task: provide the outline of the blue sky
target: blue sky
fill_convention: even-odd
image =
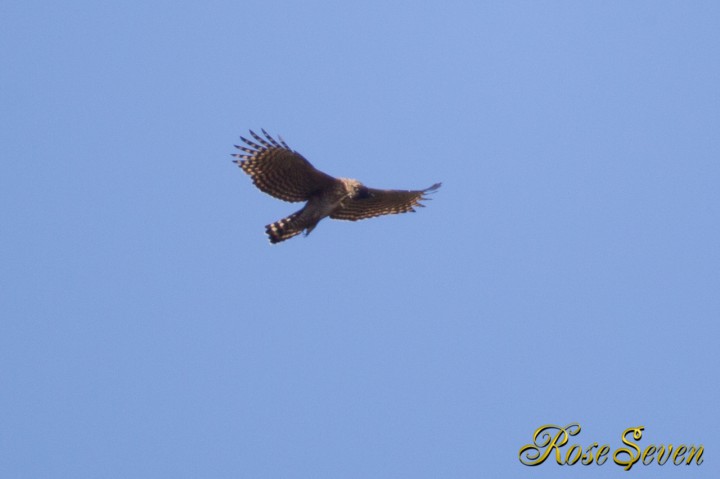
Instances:
[[[628,477],[618,465],[523,467],[517,453],[540,425],[581,423],[577,443],[621,447],[620,434],[629,427],[645,426],[642,444],[704,444],[705,464],[699,466],[634,466],[633,477],[709,477],[718,474],[720,290],[720,5],[716,2],[194,2],[22,2],[0,6],[0,146],[4,166],[0,179],[0,477],[422,478],[429,477]],[[381,188],[421,189],[441,180],[444,186],[420,212],[359,222],[323,221],[311,235],[270,246],[262,228],[299,208],[263,195],[230,160],[238,136],[262,127],[284,139],[323,171]]]

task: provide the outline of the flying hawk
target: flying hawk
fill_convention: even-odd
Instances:
[[[423,190],[385,190],[366,187],[357,180],[345,178],[335,178],[318,170],[300,154],[290,148],[281,138],[277,141],[262,128],[263,137],[250,130],[255,141],[240,137],[246,146],[234,145],[244,153],[232,154],[239,159],[234,161],[250,176],[254,184],[262,191],[276,198],[290,202],[307,202],[303,208],[285,218],[266,226],[266,232],[272,244],[281,242],[301,233],[309,234],[323,218],[355,221],[382,215],[414,212],[416,207],[424,207],[419,201],[429,199],[424,196],[438,189],[442,183],[437,183]]]

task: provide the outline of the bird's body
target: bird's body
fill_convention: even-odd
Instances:
[[[279,242],[301,233],[304,229],[307,235],[316,227],[320,220],[331,215],[336,211],[341,210],[344,200],[353,198],[357,194],[356,190],[361,186],[356,180],[341,179],[330,187],[324,189],[309,197],[305,206],[300,210],[286,218],[265,227],[272,243]]]
[[[426,199],[423,195],[440,187],[438,183],[424,190],[381,190],[369,188],[355,179],[335,178],[316,169],[300,154],[290,149],[282,139],[278,142],[263,130],[264,138],[250,131],[256,142],[240,137],[248,146],[235,146],[247,154],[234,154],[240,159],[235,161],[252,179],[254,184],[261,190],[277,198],[290,202],[307,201],[306,205],[294,214],[265,227],[271,243],[278,243],[304,232],[308,235],[324,217],[354,221],[381,215],[414,211],[414,207],[423,206],[419,201]]]

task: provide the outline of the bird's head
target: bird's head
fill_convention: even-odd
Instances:
[[[371,196],[367,187],[360,182],[354,179],[344,178],[340,178],[346,190],[349,197],[355,199],[362,199],[367,198]]]

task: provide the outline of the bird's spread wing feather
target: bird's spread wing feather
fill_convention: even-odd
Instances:
[[[263,129],[264,138],[252,131],[250,133],[255,141],[240,137],[247,146],[234,146],[243,152],[232,155],[239,159],[234,161],[251,177],[254,184],[262,191],[272,196],[285,201],[294,202],[307,201],[309,197],[321,190],[333,184],[336,180],[332,177],[314,168],[311,163],[298,153],[290,149],[282,139],[276,141]]]
[[[438,189],[442,183],[438,183],[424,190],[384,190],[368,188],[367,193],[358,198],[345,200],[338,209],[329,216],[334,219],[354,221],[389,214],[395,214],[415,211],[415,207],[425,207],[419,201],[430,199],[424,196]]]

